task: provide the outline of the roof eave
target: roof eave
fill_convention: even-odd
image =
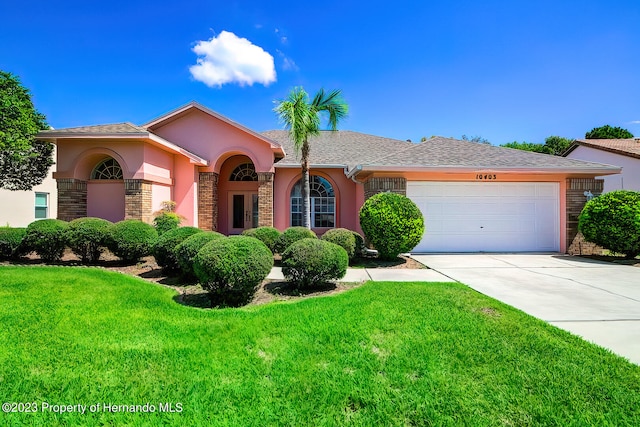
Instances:
[[[346,175],[350,178],[356,176],[361,172],[428,172],[468,173],[483,172],[535,173],[540,174],[576,173],[585,174],[590,174],[598,176],[617,174],[621,173],[621,167],[584,168],[576,167],[550,167],[546,168],[534,167],[520,167],[516,168],[510,167],[496,167],[486,166],[470,167],[448,166],[405,166],[401,167],[395,166],[385,166],[357,165]]]

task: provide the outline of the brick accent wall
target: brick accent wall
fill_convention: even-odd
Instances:
[[[273,226],[273,185],[274,173],[268,172],[257,172],[259,185],[258,190],[258,226]]]
[[[211,172],[199,172],[198,195],[198,228],[205,230],[211,230],[216,231],[218,228],[218,181],[219,177],[217,173]]]
[[[578,232],[578,219],[579,215],[587,201],[587,197],[583,193],[588,190],[595,196],[602,194],[604,181],[600,179],[581,178],[579,179],[567,179],[566,202],[566,235],[568,248],[567,253],[574,255],[593,255],[602,254],[603,248],[585,240],[581,233]]]
[[[376,194],[383,192],[391,192],[403,195],[406,195],[406,178],[390,178],[382,177],[376,178],[374,177],[365,182],[364,186],[365,200]]]
[[[87,216],[87,185],[86,181],[74,179],[57,179],[58,199],[58,219],[69,221],[78,218]]]
[[[138,219],[150,224],[153,223],[152,204],[152,184],[148,182],[138,179],[124,179],[125,193],[125,219]]]

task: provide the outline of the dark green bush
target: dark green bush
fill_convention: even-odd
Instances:
[[[118,222],[112,225],[109,230],[108,247],[113,254],[119,257],[126,263],[135,263],[141,258],[151,254],[152,247],[158,236],[155,228],[152,226],[139,220],[130,219]]]
[[[154,218],[154,225],[159,236],[170,230],[175,229],[179,227],[182,221],[182,217],[178,214],[174,212],[162,212]]]
[[[419,209],[410,199],[402,195],[388,192],[377,194],[369,198],[360,209],[360,225],[367,238],[378,252],[381,259],[393,260],[401,253],[411,251],[422,239],[424,232],[424,222],[422,213]]]
[[[348,264],[348,256],[346,251],[342,247],[327,241],[310,238],[306,238],[293,243],[282,255],[282,271],[286,279],[293,283],[299,289],[303,289],[319,285],[328,281],[344,277]]]
[[[618,190],[601,195],[587,202],[579,217],[579,229],[587,240],[604,247],[614,252],[624,254],[630,259],[640,254],[640,192],[624,190]]]
[[[153,254],[157,263],[166,273],[171,274],[180,271],[180,266],[177,258],[175,254],[175,247],[191,236],[198,233],[202,233],[203,231],[195,227],[180,227],[178,228],[167,231],[158,237],[153,247]]]
[[[256,238],[260,240],[275,254],[275,245],[277,240],[282,233],[274,227],[262,226],[264,227],[253,228],[242,231],[242,235],[248,236]]]
[[[89,263],[96,263],[108,242],[109,230],[112,224],[111,222],[100,218],[87,217],[73,220],[69,223],[66,233],[68,245],[75,254],[81,258],[82,262]]]
[[[65,221],[54,219],[44,219],[35,221],[28,225],[23,243],[26,252],[35,251],[44,261],[51,262],[60,260],[63,254],[67,244],[66,231],[69,224]]]
[[[258,286],[267,276],[273,266],[273,255],[266,245],[259,240],[248,236],[233,236],[226,238],[215,239],[204,246],[198,253],[194,259],[194,270],[203,288],[209,291],[213,306],[237,306],[244,305],[250,302]]]
[[[344,228],[336,228],[327,231],[322,237],[321,239],[338,245],[342,247],[347,253],[349,259],[353,259],[355,257],[356,249],[356,239],[352,231]]]
[[[355,231],[351,231],[354,236],[356,244],[355,245],[355,249],[354,258],[362,257],[366,250],[365,241],[362,235]]]
[[[317,235],[313,231],[306,228],[306,227],[297,226],[288,228],[282,233],[276,241],[275,246],[275,252],[281,254],[293,243],[299,240],[306,238],[317,238]]]
[[[174,255],[178,263],[181,272],[188,278],[195,277],[195,273],[193,269],[193,261],[199,250],[212,240],[224,237],[223,235],[217,232],[209,231],[206,231],[194,234],[188,237],[174,248]]]
[[[24,254],[22,242],[26,234],[26,228],[20,228],[0,227],[0,259],[16,259]]]

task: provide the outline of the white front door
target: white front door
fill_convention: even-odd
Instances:
[[[559,223],[559,184],[555,182],[411,182],[407,182],[407,196],[413,200],[423,213],[425,220],[425,233],[422,240],[413,252],[524,252],[528,251],[549,252],[559,251]]]
[[[242,192],[229,192],[229,210],[228,214],[229,222],[228,226],[229,234],[239,234],[244,230],[250,228],[254,228],[258,226],[258,196],[257,192],[246,191]]]

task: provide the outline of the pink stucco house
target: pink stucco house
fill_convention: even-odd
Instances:
[[[358,212],[365,199],[380,191],[393,191],[406,195],[416,202],[425,215],[427,231],[416,252],[537,251],[566,251],[576,234],[577,216],[585,202],[584,191],[600,192],[603,184],[594,177],[620,173],[619,167],[438,137],[417,144],[349,131],[323,132],[311,141],[312,226],[319,234],[334,226],[359,230]],[[96,216],[115,221],[127,218],[137,218],[150,222],[163,201],[174,200],[178,212],[186,218],[185,224],[236,235],[246,228],[267,225],[283,229],[301,223],[299,183],[302,171],[286,131],[255,132],[197,103],[190,103],[141,126],[125,123],[42,131],[38,137],[57,144],[58,218],[66,220],[86,216]]]

